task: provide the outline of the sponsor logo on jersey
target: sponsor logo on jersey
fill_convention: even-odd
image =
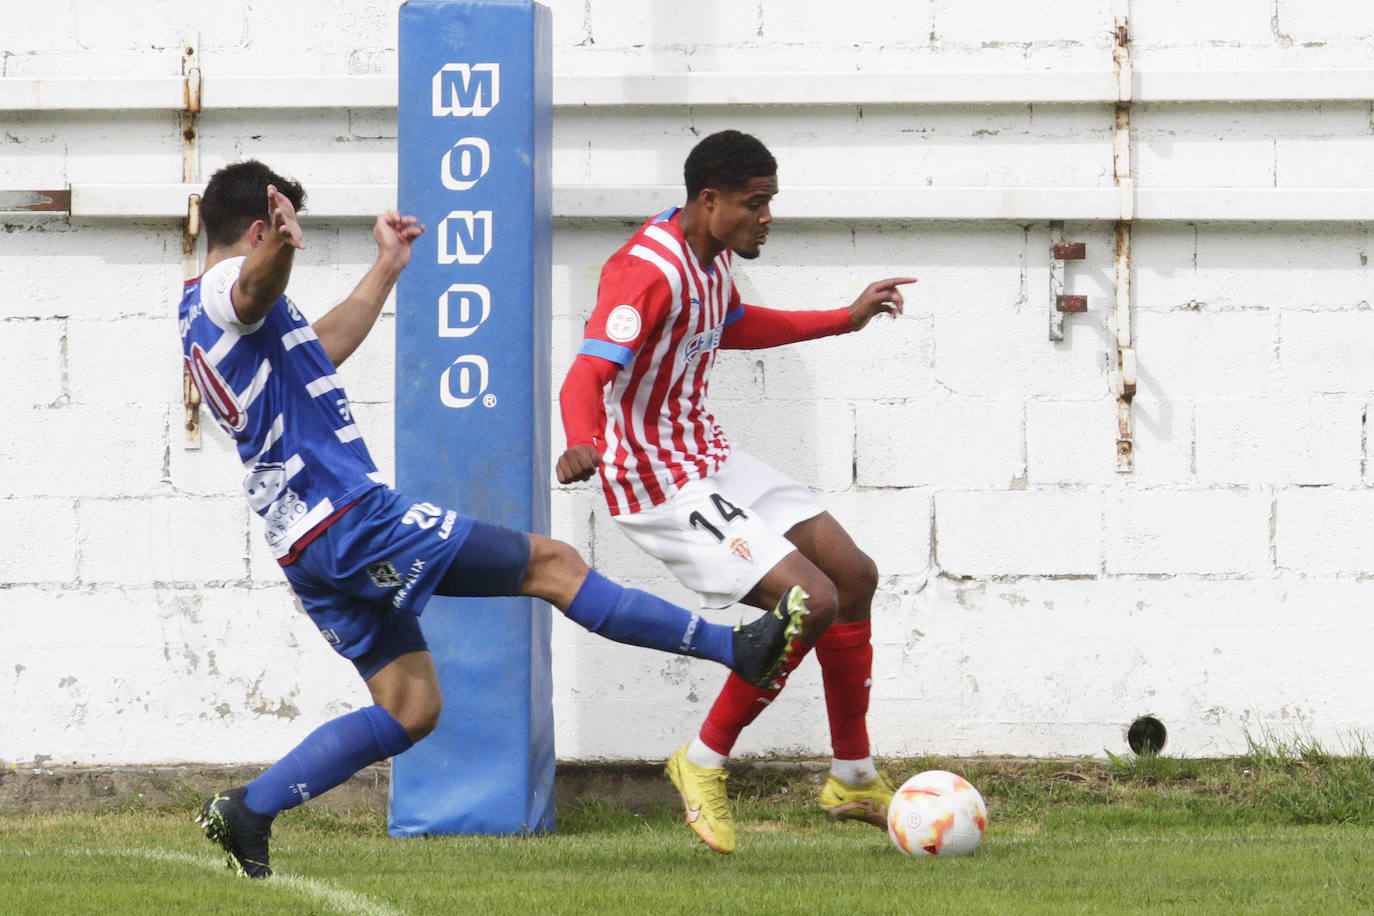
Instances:
[[[279,499],[284,492],[289,492],[284,462],[264,462],[254,466],[244,479],[243,486],[248,503],[255,512],[263,512]]]
[[[294,525],[307,515],[309,510],[305,502],[292,490],[288,488],[272,506],[270,510],[262,513],[266,525],[265,534],[269,544],[274,547],[287,542],[292,536]]]
[[[453,510],[448,510],[445,515],[443,522],[438,532],[439,539],[446,539],[450,536],[457,517],[457,512]]]
[[[741,559],[752,564],[754,560],[747,542],[742,538],[733,538],[730,544],[730,552]]]
[[[266,523],[265,536],[270,546],[276,546],[291,537],[293,526],[308,514],[309,508],[296,492],[287,485],[289,479],[285,464],[281,462],[260,462],[244,478],[243,487],[249,507],[261,515]]]
[[[197,343],[193,343],[189,354],[185,357],[187,369],[200,392],[204,401],[209,404],[221,424],[231,434],[244,430],[247,421],[246,412],[233,390],[209,360],[206,351]]]
[[[611,311],[606,321],[606,332],[609,339],[617,343],[623,344],[634,340],[639,334],[641,326],[641,315],[631,306],[627,304],[618,306]]]
[[[392,598],[393,607],[399,609],[404,607],[414,584],[426,566],[426,560],[416,557],[405,577],[404,583]]]

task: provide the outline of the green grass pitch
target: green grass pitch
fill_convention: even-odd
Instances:
[[[1163,757],[1104,761],[885,761],[884,769],[895,779],[932,767],[959,769],[984,792],[990,811],[989,833],[976,855],[966,859],[911,859],[898,854],[882,832],[862,824],[830,824],[814,805],[815,780],[770,777],[734,779],[739,852],[721,857],[694,843],[675,809],[662,804],[638,812],[585,801],[560,811],[557,834],[528,838],[448,837],[396,840],[386,836],[383,812],[369,808],[341,814],[307,807],[286,813],[276,824],[272,879],[258,883],[236,878],[191,823],[195,805],[0,816],[0,909],[9,914],[286,913],[436,914],[441,913],[811,914],[1175,912],[1357,913],[1374,911],[1374,763],[1367,756],[1337,757],[1311,747],[1291,754],[1260,751],[1226,760],[1190,761]]]

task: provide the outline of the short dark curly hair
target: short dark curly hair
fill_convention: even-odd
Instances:
[[[688,155],[684,165],[684,178],[688,200],[694,200],[702,189],[709,187],[721,190],[738,190],[746,187],[751,179],[777,175],[777,162],[763,143],[753,136],[736,130],[725,130],[710,135],[698,142]]]
[[[203,193],[200,208],[208,244],[211,248],[233,245],[255,220],[268,220],[267,187],[271,185],[290,200],[297,212],[304,207],[306,195],[302,185],[274,172],[259,160],[245,160],[222,168],[212,176]]]

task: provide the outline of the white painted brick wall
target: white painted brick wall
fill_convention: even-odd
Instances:
[[[1223,0],[1200,5],[1186,0],[1148,0],[1130,4],[1132,42],[1138,47],[1166,46],[1183,44],[1207,46],[1214,43],[1257,44],[1268,42],[1273,38],[1272,24],[1273,12],[1271,5],[1247,0]]]
[[[1133,436],[1135,443],[1135,469],[1131,474],[1141,485],[1183,484],[1195,480],[1195,426],[1192,403],[1144,396],[1138,394],[1132,405]],[[1095,445],[1085,442],[1082,448],[1095,450],[1099,455],[1107,449],[1107,443]],[[1116,401],[1110,401],[1110,409],[1115,419]]]
[[[1361,479],[1363,471],[1365,400],[1358,398],[1317,395],[1308,398],[1287,400],[1276,399],[1216,400],[1196,405],[1196,469],[1199,480],[1206,483],[1251,485],[1270,484],[1327,485],[1351,486]]]
[[[1024,475],[1025,462],[1023,420],[1024,405],[1021,400],[967,397],[940,392],[930,398],[905,400],[895,404],[878,404],[859,407],[858,433],[853,447],[858,484],[872,486],[1005,487]]]
[[[1108,574],[1143,575],[1212,575],[1239,576],[1269,573],[1273,565],[1270,557],[1272,496],[1267,490],[1221,489],[1191,490],[1119,490],[1106,499],[1103,528],[1105,567]]]
[[[1092,490],[1042,489],[1001,489],[997,490],[937,492],[935,496],[936,562],[944,574],[958,578],[994,578],[1008,576],[1085,576],[1100,573],[1103,501],[1100,493]]]
[[[1089,296],[1089,312],[1066,318],[1064,342],[1047,341],[1050,227],[1044,223],[797,221],[788,190],[806,186],[1112,185],[1111,105],[677,107],[559,110],[552,151],[555,183],[677,184],[684,154],[698,136],[728,126],[754,131],[779,155],[781,187],[770,245],[737,273],[744,300],[773,308],[837,308],[877,277],[915,274],[904,316],[853,335],[773,351],[721,353],[712,395],[731,440],[809,483],[880,567],[871,730],[878,754],[1097,754],[1122,751],[1129,720],[1150,711],[1168,724],[1171,751],[1206,755],[1243,749],[1245,734],[1315,737],[1331,746],[1374,727],[1360,684],[1374,643],[1366,612],[1374,592],[1367,417],[1374,377],[1369,224],[1141,223],[1134,228],[1135,472],[1117,473],[1111,225],[1071,222],[1064,237],[1088,243],[1088,259],[1068,266],[1068,292]],[[241,497],[237,455],[211,424],[198,451],[185,449],[174,313],[181,277],[180,235],[171,225],[0,214],[0,723],[0,762],[270,761],[325,719],[368,702],[366,692],[298,610]],[[818,0],[647,4],[625,0],[552,0],[557,72],[1083,69],[1110,67],[1111,0],[1030,4],[999,0],[865,0],[838,14]],[[6,26],[0,76],[176,75],[183,32],[197,33],[206,75],[395,73],[395,4],[115,4],[59,0],[25,6]],[[1136,105],[1133,170],[1144,187],[1371,187],[1374,109],[1362,102]],[[692,735],[725,677],[717,666],[608,644],[557,618],[553,633],[557,754],[578,759],[660,757]],[[1337,0],[1132,0],[1133,59],[1138,69],[1368,68],[1374,46],[1374,7]],[[0,113],[0,189],[64,187],[71,182],[170,182],[180,178],[178,120],[168,112]],[[395,111],[210,111],[200,117],[201,171],[254,155],[312,185],[395,181]],[[555,395],[594,300],[600,265],[634,228],[624,221],[559,219],[555,232],[553,362]],[[591,483],[553,491],[553,529],[611,576],[691,606],[695,598],[620,535]],[[367,220],[307,221],[308,249],[299,257],[292,296],[314,318],[349,293],[374,255]],[[392,474],[394,302],[342,373],[378,466]],[[744,754],[828,753],[819,674],[810,660],[737,748]]]
[[[59,585],[77,580],[77,513],[75,500],[59,498],[17,498],[0,500],[0,515],[5,521],[0,527],[0,580],[8,584],[37,583]]]
[[[1320,311],[1285,311],[1281,318],[1279,362],[1285,391],[1299,396],[1304,393],[1327,394],[1367,392],[1374,388],[1374,366],[1368,356],[1374,349],[1374,312],[1359,310],[1324,310]]]
[[[1103,25],[1111,20],[1111,0],[1072,0],[1051,4],[1008,4],[995,0],[935,0],[934,33],[937,39],[978,45],[1026,43],[1040,41],[1060,41],[1106,48],[1111,38]]]
[[[1275,552],[1277,567],[1286,572],[1310,576],[1369,575],[1374,569],[1374,517],[1371,511],[1374,492],[1366,489],[1310,488],[1295,488],[1279,491],[1275,498]]]
[[[247,569],[243,552],[247,545],[242,535],[247,509],[241,498],[223,497],[191,501],[175,497],[149,497],[140,499],[82,500],[77,512],[80,529],[78,577],[83,584],[132,586],[147,585],[150,578],[158,584],[186,584],[234,582],[242,579]]]
[[[1280,385],[1278,345],[1278,314],[1267,311],[1204,311],[1200,308],[1163,311],[1137,310],[1133,326],[1133,337],[1139,352],[1139,393],[1160,398],[1210,400],[1255,397],[1277,390]]]
[[[1117,404],[1115,398],[1100,398],[1093,401],[1030,401],[1025,406],[1025,480],[1032,485],[1076,485],[1113,483],[1120,476],[1112,463],[1104,460],[1107,443],[1113,443],[1118,431]]]
[[[14,320],[4,323],[4,333],[0,337],[0,407],[28,408],[55,404],[64,393],[63,376],[63,335],[65,324],[59,321],[33,321]]]

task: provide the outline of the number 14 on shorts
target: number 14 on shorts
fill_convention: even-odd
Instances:
[[[719,514],[721,526],[728,526],[731,521],[738,518],[748,518],[747,513],[733,504],[717,493],[712,493],[709,498]],[[688,517],[689,526],[707,532],[719,542],[724,543],[727,539],[727,534],[698,510],[693,510]],[[730,551],[743,560],[754,562],[747,543],[741,538],[731,538]]]

